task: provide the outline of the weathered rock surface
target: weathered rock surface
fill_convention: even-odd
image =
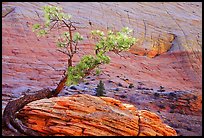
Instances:
[[[119,87],[116,92],[111,90],[117,87],[111,83],[106,83],[107,96],[117,98],[122,95],[126,96],[123,100],[135,105],[140,109],[148,108],[152,111],[160,111],[167,124],[173,123],[172,127],[179,130],[179,135],[192,135],[190,136],[202,135],[202,44],[202,2],[160,2],[152,3],[142,2],[128,3],[112,2],[108,3],[104,2],[85,3],[71,2],[73,3],[50,2],[46,3],[40,2],[3,2],[2,5],[2,111],[9,100],[16,98],[23,94],[21,90],[28,88],[34,90],[44,88],[45,86],[56,87],[56,83],[60,80],[63,70],[67,64],[66,56],[56,51],[53,37],[47,38],[37,38],[32,31],[31,25],[43,19],[39,17],[42,15],[42,6],[49,4],[63,7],[64,11],[73,15],[74,20],[81,23],[79,31],[84,37],[85,41],[79,45],[80,50],[78,55],[74,56],[74,65],[82,55],[92,53],[93,43],[89,36],[90,29],[101,29],[105,31],[110,28],[111,29],[118,30],[124,26],[134,29],[134,36],[138,39],[138,43],[128,52],[120,53],[125,57],[120,57],[111,53],[109,54],[111,58],[111,63],[101,67],[104,72],[101,76],[93,80],[93,76],[86,81],[90,82],[89,88],[82,91],[69,91],[61,95],[80,93],[88,93],[93,94],[99,79],[104,80],[111,80],[116,84],[121,83],[123,87]],[[155,92],[160,86],[164,86],[166,92],[187,91],[192,94],[184,94],[179,95],[178,101],[168,99],[162,94],[156,99],[151,92]],[[146,89],[136,90],[136,88],[140,86],[139,81],[145,88],[149,88],[154,90],[147,90],[151,94],[145,94]],[[135,87],[131,89],[126,89],[131,82]],[[178,105],[173,111],[171,108],[174,104]],[[176,36],[172,42],[172,33]],[[165,99],[165,103],[159,103],[161,101]],[[189,95],[192,99],[187,100]],[[3,132],[3,135],[10,135]],[[194,100],[193,96],[197,96]]]
[[[86,94],[81,94],[79,95],[74,95],[67,97],[57,97],[48,99],[44,99],[32,102],[27,105],[22,109],[18,115],[21,120],[31,128],[40,132],[44,135],[68,135],[81,136],[79,135],[88,136],[151,136],[175,136],[177,135],[175,130],[167,125],[163,123],[159,116],[154,113],[144,110],[137,110],[134,106],[129,104],[125,104],[118,100],[108,97],[97,97]]]
[[[148,38],[148,37],[142,39],[138,39],[137,43],[130,48],[129,52],[133,53],[134,54],[142,56],[146,56],[152,58],[159,55],[163,53],[165,53],[170,50],[172,46],[172,42],[173,42],[176,36],[173,34],[169,34],[169,33],[167,34],[163,34],[160,36]]]
[[[144,49],[147,49],[147,56],[152,57],[165,51],[169,51],[153,59],[148,59],[145,57],[135,56],[128,53],[122,54],[127,58],[122,62],[117,62],[124,59],[111,53],[111,63],[106,70],[106,66],[104,66],[105,70],[110,72],[114,71],[113,79],[118,80],[114,77],[122,74],[129,77],[130,82],[140,81],[148,83],[149,87],[158,87],[161,85],[169,89],[178,90],[188,90],[201,91],[202,65],[201,42],[202,28],[202,7],[201,3],[185,3],[181,2],[169,3],[114,3],[46,3],[34,3],[8,2],[1,5],[16,9],[2,19],[2,71],[3,80],[2,84],[15,88],[25,85],[42,87],[47,84],[53,87],[61,77],[62,71],[56,71],[53,69],[62,70],[67,63],[66,56],[61,53],[56,51],[55,47],[54,38],[51,37],[47,39],[43,38],[38,39],[32,31],[31,25],[43,19],[39,18],[42,14],[42,6],[49,4],[63,7],[65,12],[70,13],[76,21],[81,23],[79,31],[86,38],[79,46],[80,48],[79,55],[74,57],[74,61],[78,61],[83,54],[93,52],[92,40],[89,38],[91,29],[98,29],[107,30],[108,28],[118,30],[123,26],[128,26],[134,30],[134,36],[139,40],[133,53],[141,55],[145,55]],[[172,37],[171,33],[176,36],[171,45]],[[133,74],[128,74],[126,70],[131,70]],[[141,54],[136,50],[141,48]],[[92,23],[90,27],[89,21]],[[162,40],[165,44],[160,42]]]

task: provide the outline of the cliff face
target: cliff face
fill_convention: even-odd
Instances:
[[[45,38],[37,38],[32,31],[32,24],[42,21],[42,6],[49,4],[63,7],[64,11],[71,14],[74,20],[79,22],[79,32],[84,36],[85,40],[79,45],[80,49],[79,54],[74,57],[75,64],[83,54],[93,53],[93,41],[89,38],[90,30],[95,29],[100,29],[105,31],[108,29],[119,30],[124,26],[134,29],[134,35],[139,41],[132,47],[130,51],[122,53],[123,57],[109,53],[111,60],[110,64],[101,67],[104,72],[101,76],[92,81],[88,79],[93,84],[98,83],[97,79],[110,80],[116,84],[120,83],[125,88],[119,89],[118,93],[128,92],[127,97],[125,101],[140,105],[140,109],[147,106],[153,110],[159,110],[154,105],[144,100],[139,99],[135,101],[136,98],[140,97],[144,99],[155,93],[151,92],[145,95],[144,90],[148,88],[155,92],[162,86],[167,92],[183,91],[184,95],[180,97],[179,103],[173,99],[179,108],[183,109],[188,114],[202,116],[202,98],[201,94],[202,84],[202,37],[202,3],[189,3],[175,2],[151,3],[140,2],[128,3],[90,3],[79,3],[75,2],[65,3],[57,2],[53,3],[29,2],[22,3],[18,2],[6,2],[2,4],[2,111],[8,101],[21,95],[23,91],[29,88],[35,90],[49,86],[55,88],[64,71],[55,71],[64,69],[67,64],[66,57],[61,53],[56,51],[53,37]],[[106,87],[110,92],[106,95],[114,97],[118,95],[112,93],[112,84],[107,83]],[[194,128],[200,131],[189,133],[191,135],[201,135],[201,127],[197,126]],[[186,97],[189,93],[197,97],[195,100],[186,100]],[[134,84],[134,89],[126,90],[130,83]],[[187,134],[186,130],[179,130],[182,135]],[[162,111],[169,112],[169,107],[164,110],[162,107]],[[163,98],[169,102],[168,98]],[[161,104],[158,99],[157,104]],[[89,86],[94,88],[94,85]]]

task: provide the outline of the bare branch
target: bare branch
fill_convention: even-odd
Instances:
[[[60,50],[62,49],[57,49],[57,51],[58,51],[69,56],[71,56],[69,55],[71,54],[66,51]]]
[[[67,24],[63,19],[62,21],[68,29],[69,28],[70,28],[69,24]]]
[[[56,24],[57,23],[59,22],[57,20],[50,29],[49,31],[51,31]]]
[[[71,27],[73,27],[73,30],[71,28],[71,31],[74,31],[76,30],[76,28],[72,23],[71,21],[70,26]]]

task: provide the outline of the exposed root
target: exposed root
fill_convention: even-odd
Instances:
[[[38,100],[45,98],[49,98],[54,96],[55,90],[51,90],[48,88],[44,89],[42,89],[38,91],[37,91],[33,94],[24,95],[24,96],[19,98],[15,100],[9,101],[3,113],[3,125],[10,129],[11,130],[15,132],[19,132],[18,131],[24,134],[35,136],[39,136],[40,134],[37,132],[33,130],[22,124],[22,122],[17,119],[15,115],[15,113],[19,111],[21,109],[27,104],[33,101]]]

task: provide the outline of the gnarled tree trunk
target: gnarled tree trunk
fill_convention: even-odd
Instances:
[[[16,118],[15,114],[27,104],[33,101],[34,101],[46,98],[55,97],[62,91],[65,85],[65,83],[67,79],[67,75],[65,75],[61,80],[56,89],[52,90],[48,88],[42,89],[38,91],[34,92],[31,94],[24,95],[21,97],[15,100],[9,101],[4,110],[3,115],[3,125],[7,127],[13,131],[15,132],[19,132],[18,131],[24,134],[37,136],[40,135],[40,134],[29,128],[24,125],[17,119]]]

